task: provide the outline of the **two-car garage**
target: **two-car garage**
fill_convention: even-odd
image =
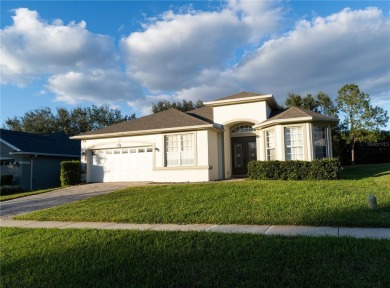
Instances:
[[[143,147],[130,147],[110,149],[103,149],[91,150],[88,166],[88,182],[116,182],[139,181],[152,181],[153,157],[153,148],[150,146],[145,146]]]

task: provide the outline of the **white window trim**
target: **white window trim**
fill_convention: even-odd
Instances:
[[[283,137],[282,141],[283,145],[283,160],[285,161],[291,161],[286,159],[288,158],[285,156],[287,156],[286,149],[287,149],[286,140],[285,134],[286,128],[297,128],[301,129],[302,133],[302,157],[301,161],[305,161],[306,159],[305,154],[306,156],[306,144],[305,146],[306,140],[306,131],[304,125],[290,125],[286,126],[283,126],[282,129],[282,133]]]
[[[330,152],[330,141],[329,137],[330,137],[329,133],[330,129],[329,129],[328,125],[317,125],[313,124],[312,132],[312,136],[313,154],[313,160],[317,160],[315,148],[316,148],[315,141],[315,128],[319,127],[320,128],[325,128],[325,139],[326,147],[325,152],[326,150],[326,154],[325,158],[329,158]]]
[[[264,131],[264,141],[265,155],[264,159],[267,161],[272,161],[268,159],[268,155],[267,140],[267,133],[272,131],[274,134],[274,149],[275,153],[274,155],[275,159],[273,160],[277,160],[277,151],[276,134],[276,129],[274,128],[270,129],[268,129]]]
[[[194,132],[180,133],[164,134],[162,135],[164,151],[163,152],[163,163],[162,167],[165,168],[175,168],[192,167],[197,166],[197,135],[196,131]],[[193,143],[193,164],[185,165],[181,165],[179,162],[179,165],[169,165],[167,164],[166,153],[167,153],[166,148],[167,150],[166,143],[166,136],[180,136],[183,135],[192,135]],[[181,161],[181,157],[179,157],[179,161]],[[181,141],[179,141],[179,142],[181,146]]]

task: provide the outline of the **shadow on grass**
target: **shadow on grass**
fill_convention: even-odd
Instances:
[[[2,283],[7,287],[240,287],[305,287],[309,283],[315,283],[320,287],[371,286],[384,287],[388,281],[389,262],[382,256],[390,254],[390,241],[344,238],[317,238],[265,236],[256,235],[180,232],[153,232],[78,230],[3,229],[5,251],[14,251],[16,247],[19,253],[10,253],[2,264]],[[45,244],[42,239],[48,240]]]
[[[383,176],[390,175],[390,163],[385,163],[383,164],[374,164],[360,165],[344,166],[341,175],[341,179],[354,180],[358,180],[371,177],[381,177]]]

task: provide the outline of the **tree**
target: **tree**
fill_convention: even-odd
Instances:
[[[304,97],[298,94],[293,93],[289,93],[284,104],[288,107],[300,107],[304,109],[323,114],[334,117],[337,117],[337,109],[333,103],[332,99],[324,92],[320,91],[314,98],[311,94],[308,94]]]
[[[342,134],[346,141],[351,147],[351,160],[353,165],[355,162],[355,146],[357,142],[366,142],[364,141],[374,142],[378,140],[380,135],[380,129],[378,128],[385,126],[389,119],[385,110],[379,106],[374,107],[370,105],[370,98],[368,94],[361,92],[358,86],[352,83],[343,86],[338,92],[338,96],[336,100],[337,104],[337,107],[344,117],[342,124],[346,127],[347,131]]]
[[[39,108],[25,113],[25,116],[9,118],[5,121],[5,128],[10,130],[42,134],[47,134],[55,132],[61,132],[70,135],[74,135],[93,130],[103,128],[110,125],[129,120],[135,119],[135,113],[129,116],[123,115],[119,110],[111,108],[107,105],[98,106],[94,105],[91,107],[77,107],[71,110],[68,110],[62,107],[56,108],[56,114],[54,114],[49,107]]]
[[[170,102],[166,100],[162,101],[160,101],[156,104],[152,104],[152,111],[153,113],[157,113],[162,111],[171,109],[171,108],[184,112],[203,107],[204,105],[202,101],[198,100],[195,104],[191,101],[188,101],[184,100],[181,102]]]

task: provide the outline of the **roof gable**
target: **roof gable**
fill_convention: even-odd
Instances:
[[[218,99],[213,101],[204,102],[205,105],[208,106],[212,107],[232,105],[248,103],[261,102],[265,101],[271,109],[277,109],[278,105],[275,99],[272,94],[261,94],[252,92],[248,92],[244,91],[239,93],[224,97]]]
[[[310,117],[314,120],[317,119],[326,120],[339,120],[336,118],[332,117],[318,113],[311,111],[298,107],[292,107],[272,117],[267,120],[288,119],[298,118],[305,117]]]
[[[251,92],[244,91],[239,93],[238,93],[228,96],[224,97],[214,100],[215,101],[228,100],[244,98],[259,96],[264,96],[268,94],[262,94]]]
[[[338,123],[339,119],[311,111],[303,109],[299,107],[292,107],[285,110],[272,111],[273,116],[265,121],[256,125],[256,127],[271,126],[275,123],[281,123],[296,122],[300,121],[309,122],[318,121],[332,123]]]

